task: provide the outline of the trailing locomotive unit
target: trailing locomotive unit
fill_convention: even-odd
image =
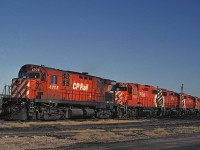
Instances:
[[[118,109],[118,114],[120,114],[119,118],[120,117],[131,117],[140,116],[153,115],[153,113],[160,113],[161,110],[157,110],[156,108],[159,108],[163,106],[164,100],[162,93],[155,96],[154,92],[158,93],[157,89],[154,86],[144,85],[133,83],[117,83],[116,86],[116,90],[115,95],[116,95],[115,99],[116,103],[120,106],[120,109]]]
[[[184,93],[181,93],[180,96],[180,106],[181,112],[182,114],[191,115],[195,114],[199,111],[198,107],[199,103],[198,105],[199,102],[198,99],[194,97]]]
[[[88,75],[87,73],[81,73],[69,71],[60,70],[47,67],[43,66],[33,65],[25,65],[19,70],[18,78],[12,79],[12,97],[3,100],[3,112],[5,119],[16,120],[38,119],[45,120],[51,120],[71,118],[84,118],[95,117],[102,118],[111,117],[114,105],[114,94],[113,90],[115,83],[115,81]]]

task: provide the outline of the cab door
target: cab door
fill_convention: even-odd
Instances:
[[[132,106],[136,106],[137,97],[139,97],[137,95],[138,91],[136,86],[134,84],[130,84],[127,86],[127,90],[128,96],[127,97],[128,101],[128,105]]]

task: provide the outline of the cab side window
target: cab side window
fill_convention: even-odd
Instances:
[[[133,89],[133,94],[136,95],[137,93],[137,89]]]
[[[53,75],[52,77],[51,75],[51,84],[57,84],[57,76]]]

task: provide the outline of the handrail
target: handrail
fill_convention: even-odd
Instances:
[[[11,97],[11,86],[9,85],[5,85],[1,95],[3,97]]]

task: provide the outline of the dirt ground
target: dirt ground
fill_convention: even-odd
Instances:
[[[195,124],[186,124],[169,126],[164,123],[160,126],[160,121],[146,119],[142,120],[104,120],[74,121],[60,121],[52,122],[54,121],[44,122],[12,122],[0,121],[0,149],[5,150],[40,149],[47,148],[55,149],[60,147],[64,147],[80,143],[102,143],[126,141],[142,139],[156,138],[184,134],[200,133],[200,126]],[[152,122],[159,124],[159,126],[151,127],[145,126],[144,128],[143,124],[153,123]],[[99,125],[107,126],[115,124],[113,128],[112,127],[106,128],[98,128],[98,124]],[[129,126],[132,124],[138,124],[138,126]],[[122,129],[119,127],[123,124],[124,125]],[[129,125],[126,129],[126,125]],[[177,121],[175,124],[179,122]]]

